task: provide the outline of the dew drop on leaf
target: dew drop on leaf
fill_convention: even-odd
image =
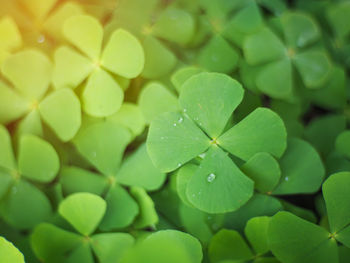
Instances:
[[[285,181],[288,181],[290,179],[287,177],[285,177]]]
[[[178,121],[178,123],[182,123],[183,122],[183,118],[181,116]]]
[[[209,183],[213,182],[215,180],[216,176],[216,175],[212,173],[208,175],[207,180]]]

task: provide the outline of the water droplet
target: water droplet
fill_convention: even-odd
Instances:
[[[213,182],[215,180],[216,176],[216,175],[212,173],[208,175],[207,180],[209,183]]]
[[[206,155],[206,153],[203,153],[198,156],[203,159],[204,159]]]
[[[43,43],[45,40],[45,36],[42,34],[38,37],[37,42],[39,43]]]
[[[196,117],[193,119],[197,121],[197,120],[200,118]]]
[[[177,167],[179,167],[183,164],[180,163],[178,163]]]
[[[182,123],[183,122],[183,118],[181,116],[178,121],[178,123]]]
[[[285,181],[288,181],[290,179],[287,177],[285,177]]]
[[[164,140],[164,139],[163,135],[160,139],[163,140]]]
[[[175,124],[174,122],[173,126],[177,126],[176,122]]]
[[[187,112],[187,109],[183,109],[183,112]]]

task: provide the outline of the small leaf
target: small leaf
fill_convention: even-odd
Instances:
[[[182,45],[186,45],[191,40],[194,35],[195,31],[195,23],[194,19],[190,13],[183,10],[172,7],[170,7],[165,10],[161,12],[153,27],[153,31],[156,36],[175,43]]]
[[[267,153],[262,152],[256,154],[245,163],[240,169],[250,178],[254,181],[256,189],[263,193],[266,193],[272,191],[278,183],[281,175],[281,171],[278,163],[271,155]]]
[[[58,209],[59,214],[69,222],[77,231],[86,236],[90,235],[96,229],[103,217],[106,211],[106,202],[100,197],[96,195],[82,192],[70,195],[61,202]]]
[[[238,64],[239,58],[239,54],[237,50],[232,46],[223,38],[220,35],[216,35],[201,49],[197,58],[199,65],[209,71],[214,72],[226,73],[226,74],[230,73],[235,70]]]
[[[338,251],[336,241],[329,238],[329,233],[323,228],[314,224],[299,218],[296,216],[288,212],[278,212],[270,221],[268,233],[270,247],[273,253],[281,262],[290,263],[308,263],[312,262],[317,263],[322,263],[337,262],[338,256]]]
[[[141,75],[145,78],[152,79],[159,78],[171,72],[176,65],[177,59],[175,55],[161,42],[155,38],[151,36],[146,36],[143,42],[143,44],[145,55],[145,63],[143,71]]]
[[[232,154],[244,160],[247,160],[255,154],[259,152],[266,152],[278,158],[282,155],[286,148],[286,136],[287,136],[284,124],[281,118],[275,113],[269,109],[265,108],[257,108],[244,119],[217,139],[217,143]]]
[[[293,92],[292,93],[293,87],[293,72],[292,65],[289,59],[284,59],[280,60],[274,61],[264,66],[257,74],[255,81],[257,87],[260,91],[269,95],[274,98],[284,99],[288,99],[292,96]]]
[[[23,254],[10,242],[5,239],[6,238],[0,237],[0,250],[1,260],[0,262],[5,263],[25,263]]]
[[[205,156],[198,169],[188,182],[187,191],[187,197],[192,204],[197,208],[208,213],[223,213],[236,210],[249,200],[253,196],[254,182],[244,175],[229,157],[219,147],[211,147]]]
[[[34,102],[38,100],[44,95],[48,88],[51,80],[52,70],[52,66],[50,61],[46,55],[40,51],[36,50],[25,50],[17,53],[9,57],[5,61],[2,66],[2,72],[5,77],[11,81],[16,89],[25,97],[29,99],[34,101]]]
[[[144,86],[139,94],[138,103],[145,119],[147,123],[151,123],[154,119],[160,115],[165,112],[173,112],[179,110],[179,106],[178,101],[175,95],[169,91],[167,87],[162,84],[158,82],[150,82]],[[154,103],[155,100],[158,103]]]
[[[122,29],[119,29],[112,33],[109,41],[106,46],[103,52],[101,64],[106,68],[112,72],[126,78],[134,78],[138,76],[142,71],[144,67],[145,61],[145,57],[143,49],[138,39],[128,32]]]
[[[62,185],[63,191],[65,195],[69,195],[78,192],[87,192],[92,193],[98,195],[102,195],[107,188],[108,184],[106,177],[97,174],[87,170],[72,166],[63,166],[60,172],[60,182]]]
[[[56,89],[63,88],[70,88],[74,89],[84,81],[89,75],[93,70],[94,66],[92,61],[83,55],[80,54],[73,49],[67,46],[61,46],[55,51],[54,56],[55,65],[53,71],[53,84]]]
[[[78,98],[72,90],[68,89],[61,89],[56,91],[55,91],[45,98],[39,105],[39,111],[42,118],[63,142],[66,142],[70,140],[75,136],[79,129],[81,124],[81,109],[80,102]]]
[[[52,145],[40,138],[32,135],[23,135],[20,139],[18,159],[18,164],[20,172],[23,176],[27,178],[38,182],[47,183],[53,180],[56,176],[59,170],[60,165],[59,158],[55,150]]]
[[[221,262],[225,260],[234,260],[235,262],[239,260],[248,260],[253,258],[252,252],[244,240],[238,232],[233,230],[222,229],[214,235],[210,242],[208,250],[209,250],[209,257],[211,260],[211,262]]]
[[[91,74],[83,91],[82,96],[83,110],[88,114],[95,117],[106,117],[111,115],[117,112],[120,108],[122,104],[124,97],[123,91],[117,82],[113,79],[111,75],[105,71],[101,69],[97,69]]]
[[[148,153],[155,166],[163,172],[171,172],[205,151],[210,146],[210,139],[187,117],[178,113],[168,113],[165,113],[153,120],[150,127],[147,140],[147,147]]]
[[[266,216],[262,216],[264,217],[255,217],[253,218],[248,221],[244,231],[245,235],[252,246],[254,250],[258,255],[262,255],[266,253],[270,250],[268,242],[268,228],[270,220],[270,218]]]
[[[2,124],[6,124],[16,120],[23,116],[26,113],[30,110],[30,105],[29,101],[19,95],[17,91],[12,89],[9,87],[4,83],[0,81],[0,123]]]
[[[116,176],[117,181],[123,185],[132,186],[138,186],[150,191],[154,190],[159,189],[164,182],[166,178],[166,174],[157,169],[153,164],[147,152],[146,145],[142,144],[135,152],[125,159],[120,168]]]
[[[114,114],[106,118],[107,122],[108,121],[114,122],[128,128],[133,135],[134,136],[138,136],[144,131],[145,127],[145,121],[141,111],[140,107],[134,104],[125,102],[127,103],[123,103],[119,110]]]
[[[264,28],[264,29],[254,34],[247,37],[244,42],[243,47],[243,51],[248,64],[252,65],[256,65],[284,58],[286,53],[286,49],[281,41],[270,29]]]
[[[131,235],[124,233],[103,233],[92,236],[92,241],[93,239],[92,247],[100,263],[119,263],[125,252],[132,247],[134,243],[134,239]]]
[[[101,223],[99,228],[104,231],[109,231],[126,227],[130,225],[133,221],[139,212],[139,207],[135,201],[126,190],[117,184],[114,184],[110,189],[105,198],[107,205],[107,210],[105,215]]]
[[[97,19],[91,16],[85,15],[77,15],[71,17],[67,19],[63,25],[63,33],[67,40],[80,50],[86,55],[94,61],[97,61],[100,55],[102,43],[103,35],[103,29],[101,25]]]
[[[55,226],[47,223],[40,223],[34,230],[31,235],[31,245],[33,250],[35,254],[38,259],[44,262],[48,261],[54,263],[62,263],[66,258],[66,254],[71,252],[75,248],[83,242],[83,240],[81,236],[77,234],[66,231]]]
[[[317,51],[307,51],[297,54],[293,59],[293,60],[299,72],[306,87],[311,88],[318,88],[329,80],[332,68],[331,62],[329,57],[325,52]]]
[[[176,178],[176,184],[177,192],[180,198],[186,205],[191,207],[193,206],[189,200],[186,193],[187,191],[187,187],[190,180],[194,175],[196,172],[198,168],[198,166],[190,163],[183,166],[177,171]]]
[[[117,124],[110,122],[103,122],[90,125],[85,129],[80,132],[77,136],[74,141],[75,144],[79,153],[95,166],[99,171],[105,175],[115,175],[119,168],[123,155],[125,149],[129,142],[130,142],[131,136],[130,132],[125,128]]]
[[[10,135],[8,131],[4,126],[0,125],[0,166],[1,168],[5,168],[11,170],[15,170],[16,168],[16,164],[14,154],[13,152],[11,139]]]
[[[350,184],[350,172],[341,172],[332,175],[325,181],[322,187],[323,194],[326,204],[327,211],[331,232],[335,233],[340,235],[345,228],[349,226],[350,222],[350,192],[348,191]]]
[[[185,82],[191,77],[200,73],[204,72],[204,70],[196,67],[187,66],[189,67],[184,67],[176,71],[171,77],[171,81],[172,83],[175,87],[178,92],[181,93],[182,87]]]
[[[39,223],[49,219],[50,215],[51,217],[52,210],[50,202],[46,196],[34,186],[24,180],[20,180],[11,187],[9,193],[2,202],[1,207],[2,214],[5,221],[11,225],[19,229],[29,229],[33,227]]]
[[[182,107],[188,116],[198,124],[211,138],[216,139],[222,132],[226,125],[228,120],[233,112],[241,102],[243,98],[244,91],[241,85],[235,80],[223,74],[217,73],[200,73],[187,80],[183,85],[179,100]]]
[[[280,161],[280,165],[282,173],[282,178],[280,183],[272,193],[278,195],[284,194],[313,193],[319,189],[323,181],[325,174],[325,169],[322,161],[316,150],[307,142],[299,139],[288,139],[288,146],[286,151]]]
[[[336,140],[335,145],[337,151],[343,154],[348,158],[350,158],[350,132],[349,130],[343,131],[345,132],[340,133]]]
[[[320,36],[320,32],[315,20],[314,21],[311,17],[300,12],[285,12],[281,17],[281,21],[284,32],[285,39],[289,46],[293,48],[302,48],[307,46],[316,41]]]
[[[133,186],[130,190],[131,195],[134,197],[137,202],[139,206],[140,211],[133,224],[133,226],[137,229],[141,229],[143,228],[155,226],[158,222],[158,217],[157,213],[155,209],[154,202],[144,189],[140,187]]]

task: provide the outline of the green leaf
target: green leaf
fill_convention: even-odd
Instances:
[[[292,65],[289,59],[281,59],[283,60],[278,60],[270,63],[266,65],[257,73],[255,81],[257,88],[264,93],[269,95],[274,98],[284,99],[288,99],[292,96],[293,92],[292,93],[293,87],[293,78]]]
[[[40,261],[44,262],[61,263],[66,260],[66,255],[72,253],[70,252],[83,242],[83,240],[81,236],[77,234],[66,231],[55,226],[47,223],[40,223],[34,230],[31,235],[31,245],[34,252],[36,256]]]
[[[269,109],[265,108],[257,108],[244,119],[217,139],[219,145],[232,154],[244,160],[247,160],[257,153],[260,152],[266,152],[278,158],[282,155],[286,148],[286,131],[282,119],[275,113]]]
[[[276,198],[268,195],[260,194],[256,193],[246,204],[239,209],[237,211],[225,214],[225,221],[224,225],[226,228],[235,229],[240,231],[244,231],[244,229],[248,220],[254,217],[263,216],[272,216],[279,211],[283,209],[281,202]]]
[[[329,80],[332,68],[330,59],[326,53],[321,51],[305,51],[294,56],[293,60],[299,72],[306,87],[311,88],[318,88]]]
[[[0,123],[2,124],[6,124],[16,120],[21,117],[27,112],[30,110],[30,102],[20,96],[17,91],[12,89],[6,85],[6,84],[1,81],[0,82]]]
[[[40,138],[32,135],[23,135],[20,139],[19,147],[18,162],[19,170],[22,175],[27,178],[38,182],[47,183],[53,180],[56,176],[59,170],[60,166],[59,158],[55,150],[52,145]]]
[[[177,59],[175,55],[161,42],[157,39],[151,36],[146,36],[143,42],[143,44],[145,55],[145,61],[144,68],[141,75],[145,78],[152,79],[159,78],[171,72],[176,65]]]
[[[180,198],[186,205],[191,207],[193,206],[189,200],[186,193],[187,191],[187,187],[190,180],[194,175],[195,174],[197,169],[198,169],[198,166],[190,163],[181,167],[178,171],[176,177],[176,186],[177,192]]]
[[[181,93],[182,87],[185,82],[190,78],[193,76],[198,74],[204,72],[204,70],[196,67],[188,66],[186,67],[184,67],[176,71],[171,77],[171,81],[172,83],[175,87],[178,92]]]
[[[261,152],[256,154],[245,163],[240,169],[250,178],[254,181],[254,187],[259,191],[263,193],[271,192],[276,186],[280,180],[281,172],[278,162],[268,153]]]
[[[153,34],[156,36],[164,39],[181,45],[185,45],[189,43],[194,35],[195,31],[195,23],[194,19],[190,13],[183,10],[172,7],[169,7],[160,14],[153,27]]]
[[[154,245],[159,244],[162,242],[166,242],[166,240],[170,240],[175,244],[177,244],[183,248],[186,252],[191,260],[190,262],[197,263],[203,262],[202,261],[202,250],[200,242],[195,238],[189,234],[174,230],[162,230],[164,231],[159,231],[148,236],[144,242],[149,244],[150,245]]]
[[[8,131],[4,126],[0,125],[0,167],[5,168],[11,170],[15,170],[16,168],[16,164],[14,154],[13,152],[11,139],[10,135]]]
[[[5,239],[4,237],[0,237],[0,253],[1,257],[0,262],[5,263],[24,263],[24,257],[22,253],[10,242]]]
[[[245,235],[252,246],[256,254],[261,255],[265,254],[266,253],[270,250],[268,242],[268,228],[270,220],[270,217],[264,216],[262,217],[257,217],[250,219],[247,223],[244,231]]]
[[[210,242],[208,250],[209,256],[211,262],[220,262],[226,260],[248,260],[253,258],[252,252],[245,241],[238,232],[233,230],[222,229],[214,235]]]
[[[54,65],[52,81],[54,86],[56,89],[63,88],[71,88],[73,89],[80,85],[90,74],[94,68],[93,62],[91,60],[80,54],[73,49],[67,46],[61,46],[55,51],[54,56]]]
[[[307,142],[299,139],[292,138],[288,140],[288,146],[286,151],[280,161],[280,165],[282,173],[281,182],[273,192],[273,194],[279,195],[284,194],[311,193],[318,191],[323,181],[325,174],[325,169],[322,161],[316,150]]]
[[[100,263],[119,263],[126,251],[132,247],[134,243],[134,239],[131,235],[124,233],[103,233],[92,236],[92,241],[93,239],[92,246],[93,250],[98,258]]]
[[[13,83],[14,87],[25,97],[36,102],[44,95],[48,88],[51,80],[52,70],[52,66],[50,61],[46,55],[40,51],[31,49],[27,50],[21,51],[7,58],[2,65],[1,69],[4,76]]]
[[[311,17],[300,12],[285,12],[281,17],[281,21],[284,32],[285,39],[288,45],[293,48],[302,48],[311,44],[315,42],[320,36],[320,31],[315,21]]]
[[[64,199],[60,204],[58,210],[59,214],[65,219],[80,233],[87,236],[94,232],[97,227],[102,219],[106,211],[107,206],[105,201],[100,197],[96,195],[89,193],[82,193],[73,194]]]
[[[43,137],[44,133],[43,132],[43,126],[40,115],[39,110],[33,110],[28,114],[19,122],[16,130],[15,137],[19,138],[22,135],[26,134],[30,134],[35,135],[39,137]]]
[[[78,98],[71,89],[61,89],[56,91],[55,91],[45,98],[39,105],[39,109],[41,117],[63,142],[66,142],[70,140],[75,136],[79,129],[81,124],[81,111],[80,102]]]
[[[336,138],[340,133],[346,129],[346,119],[344,115],[329,114],[331,115],[326,115],[313,119],[306,128],[304,134],[305,137],[321,154],[326,155],[334,149],[334,145]]]
[[[249,200],[253,196],[254,182],[244,175],[229,157],[218,147],[213,146],[209,149],[199,167],[188,183],[187,190],[187,197],[192,204],[197,208],[208,213],[223,213],[236,210]]]
[[[210,145],[210,139],[187,117],[179,113],[165,113],[152,121],[149,131],[147,141],[147,147],[148,153],[155,166],[163,172],[171,172],[205,151]]]
[[[133,186],[130,190],[131,195],[134,197],[137,202],[139,206],[140,211],[133,224],[133,225],[136,229],[140,229],[148,227],[154,227],[158,222],[158,217],[157,213],[155,209],[154,202],[144,189],[140,187]]]
[[[286,53],[286,49],[280,39],[268,28],[265,28],[257,33],[251,35],[246,38],[243,44],[243,50],[245,58],[248,64],[252,65],[256,65],[284,58]]]
[[[336,139],[335,146],[337,151],[343,154],[348,158],[350,158],[350,132],[349,130],[343,131],[345,132],[340,133]]]
[[[325,229],[321,227],[299,218],[296,216],[288,212],[279,212],[271,219],[268,232],[269,238],[269,244],[273,253],[281,262],[290,263],[307,263],[311,262],[318,263],[322,263],[337,262],[338,256],[337,245],[335,240],[329,238],[329,234]]]
[[[144,51],[138,39],[128,32],[122,29],[119,29],[113,32],[103,52],[100,64],[112,72],[126,78],[134,78],[138,76],[142,71],[144,67],[145,62],[145,58]]]
[[[220,136],[233,112],[241,102],[243,98],[244,91],[241,85],[235,80],[223,74],[217,73],[200,73],[187,80],[183,85],[179,100],[184,112],[202,128],[211,138],[215,139]]]
[[[350,172],[341,172],[332,175],[325,181],[322,187],[323,194],[326,204],[327,211],[330,227],[332,233],[337,235],[336,238],[338,238],[337,236],[342,234],[342,231],[348,227],[350,223],[350,194],[348,190],[350,185]],[[349,245],[350,243],[346,244]]]
[[[150,123],[157,117],[161,114],[165,112],[171,112],[179,110],[179,106],[178,101],[175,95],[171,92],[170,92],[168,88],[162,84],[158,82],[150,82],[144,86],[139,94],[138,103],[145,119],[146,123]],[[153,102],[157,101],[157,103]]]
[[[52,211],[51,205],[47,197],[33,185],[23,180],[19,180],[18,182],[11,187],[9,193],[2,202],[1,207],[2,214],[5,221],[11,225],[19,229],[29,229],[33,227],[39,223],[44,221],[48,219],[51,215]]]
[[[139,207],[135,201],[126,190],[117,184],[114,184],[110,189],[105,198],[107,205],[107,210],[105,215],[101,223],[99,228],[104,231],[109,231],[126,227],[130,225],[135,218],[139,212]]]
[[[350,8],[350,4],[346,1],[341,1],[336,4],[328,6],[327,10],[326,11],[327,18],[333,30],[337,36],[341,38],[345,37],[349,34],[350,30],[350,26],[345,22],[347,21]]]
[[[131,136],[130,132],[125,128],[117,124],[110,122],[103,122],[89,125],[86,129],[81,131],[74,140],[75,145],[80,154],[95,166],[99,171],[105,175],[115,175],[119,168],[123,155],[125,149],[129,142],[130,142]]]
[[[200,50],[197,59],[200,66],[208,70],[208,71],[224,73],[228,74],[235,70],[238,64],[239,54],[237,50],[232,46],[223,38],[219,35],[216,35]]]
[[[109,116],[117,112],[120,108],[122,104],[124,97],[123,91],[119,85],[112,77],[109,73],[103,70],[98,68],[91,74],[83,91],[82,96],[83,110],[88,114],[95,117],[104,117]]]
[[[92,193],[98,195],[102,195],[107,188],[108,184],[107,178],[103,176],[97,174],[77,167],[71,166],[63,166],[60,172],[60,182],[62,185],[63,191],[65,195],[69,195],[78,192],[87,192]]]
[[[137,186],[142,187],[149,191],[155,190],[160,188],[164,182],[166,178],[166,174],[157,169],[153,164],[150,158],[147,153],[146,144],[142,144],[139,148],[124,161],[116,176],[117,181],[123,185],[132,186]]]
[[[63,25],[63,33],[67,40],[80,50],[86,55],[94,61],[92,62],[97,62],[100,55],[103,37],[103,29],[101,25],[97,19],[91,16],[85,15],[77,15],[71,17],[67,19]]]

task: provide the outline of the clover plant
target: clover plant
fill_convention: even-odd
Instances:
[[[350,155],[349,106],[350,0],[109,0],[0,0],[0,263],[303,263],[350,263]]]

